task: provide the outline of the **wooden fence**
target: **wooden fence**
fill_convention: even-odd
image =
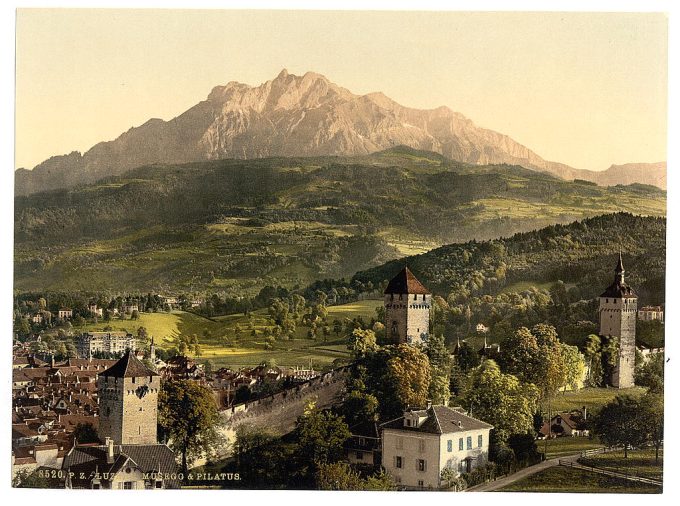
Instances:
[[[576,469],[579,469],[604,475],[641,483],[645,483],[659,486],[663,486],[663,481],[639,476],[630,473],[626,471],[622,472],[605,469],[593,466],[588,466],[568,460],[559,459],[559,465]],[[604,453],[604,451],[597,452],[591,451],[590,455],[597,453]]]

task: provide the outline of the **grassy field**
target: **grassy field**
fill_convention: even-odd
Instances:
[[[596,411],[619,395],[640,395],[644,393],[646,389],[639,387],[634,387],[629,389],[601,388],[586,388],[576,391],[570,391],[557,394],[553,399],[551,403],[551,412],[564,411],[568,411],[574,409],[580,409],[584,406],[590,411]]]
[[[266,360],[273,360],[280,366],[299,366],[330,367],[336,359],[346,359],[350,356],[346,346],[346,337],[342,332],[338,335],[332,332],[325,339],[321,334],[315,341],[307,337],[308,327],[297,326],[294,339],[277,341],[272,350],[265,350],[263,332],[271,324],[266,309],[253,311],[249,316],[237,314],[208,318],[192,313],[180,311],[168,313],[141,313],[138,320],[115,320],[73,327],[75,332],[92,331],[102,331],[109,326],[113,331],[123,330],[136,334],[138,328],[145,327],[149,335],[153,336],[159,348],[168,349],[176,346],[179,335],[197,335],[202,349],[200,357],[196,357],[200,363],[210,360],[215,367],[244,367],[257,365]],[[343,305],[328,307],[328,326],[336,319],[342,321],[361,316],[367,321],[376,316],[375,309],[383,303],[378,300],[366,300]]]
[[[207,331],[213,333],[219,333],[225,327],[220,323],[193,313],[178,311],[174,311],[170,313],[161,312],[157,313],[139,313],[139,320],[125,320],[113,319],[108,322],[101,321],[96,324],[90,324],[74,327],[74,332],[93,331],[102,331],[109,326],[114,331],[126,331],[136,334],[138,328],[144,327],[150,336],[154,336],[159,347],[166,348],[170,346],[179,335],[189,335],[196,334],[200,337]]]
[[[655,449],[643,449],[641,450],[632,450],[628,452],[628,457],[624,459],[624,451],[620,451],[590,456],[586,458],[579,459],[579,463],[586,465],[633,475],[655,479],[663,479],[663,449],[659,453],[659,463],[656,462],[655,453]]]
[[[599,448],[603,446],[596,437],[592,439],[585,437],[558,437],[547,440],[547,454],[546,451],[546,441],[537,441],[538,450],[542,453],[546,453],[546,458],[562,457],[575,454],[590,449]]]
[[[645,484],[641,484],[571,468],[556,466],[539,473],[535,474],[501,489],[500,492],[550,492],[573,493],[632,493],[636,494],[649,493],[662,493],[661,487]]]

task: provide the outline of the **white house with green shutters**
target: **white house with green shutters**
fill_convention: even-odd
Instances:
[[[490,424],[468,416],[461,407],[450,408],[436,404],[425,409],[410,409],[400,418],[385,423],[381,426],[382,444],[382,463],[384,468],[395,480],[399,487],[410,489],[437,489],[446,485],[440,477],[443,469],[450,468],[459,474],[469,472],[478,467],[485,465],[488,461]]]

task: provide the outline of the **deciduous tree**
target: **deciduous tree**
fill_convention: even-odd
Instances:
[[[371,330],[364,330],[356,328],[352,333],[349,338],[348,348],[352,353],[355,358],[360,358],[366,355],[367,353],[375,351],[378,347],[376,341],[375,333]]]
[[[182,469],[186,476],[189,463],[202,454],[211,455],[223,439],[218,430],[221,423],[216,403],[210,389],[190,380],[163,381],[159,397],[158,423],[161,433],[168,438],[168,444],[182,456]]]
[[[495,439],[501,444],[505,443],[511,434],[524,433],[531,430],[533,425],[533,416],[537,409],[537,403],[539,396],[539,390],[532,384],[522,384],[517,377],[509,374],[504,374],[493,360],[485,360],[480,366],[472,371],[461,397],[461,403],[474,417],[482,420],[494,426]]]
[[[624,458],[627,458],[628,446],[636,447],[646,442],[648,434],[645,428],[645,421],[640,400],[631,396],[623,395],[617,397],[612,401],[604,406],[597,415],[594,428],[601,441],[610,446],[624,445]]]
[[[303,413],[296,421],[295,434],[298,441],[298,450],[301,457],[315,464],[330,463],[338,461],[344,454],[344,444],[351,435],[348,427],[343,418],[328,411],[318,409],[314,402],[309,402]]]

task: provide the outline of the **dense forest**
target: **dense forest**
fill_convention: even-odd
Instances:
[[[60,190],[15,198],[15,288],[22,290],[97,290],[101,289],[146,291],[158,290],[219,292],[236,296],[254,296],[264,285],[303,286],[317,279],[344,277],[402,256],[422,252],[447,243],[490,239],[609,212],[626,211],[647,215],[665,216],[665,192],[645,185],[602,187],[580,181],[568,182],[543,173],[506,165],[478,166],[457,163],[435,154],[401,147],[363,157],[279,158],[252,160],[228,160],[173,166],[151,165],[71,190]]]
[[[382,287],[406,264],[435,295],[435,326],[448,337],[466,337],[472,335],[477,322],[487,326],[492,341],[499,341],[514,328],[549,322],[557,328],[563,340],[577,342],[596,330],[597,312],[596,298],[613,280],[616,261],[621,250],[626,271],[626,281],[637,291],[640,306],[665,304],[666,219],[636,216],[625,213],[618,213],[591,218],[565,225],[550,226],[537,231],[485,242],[474,241],[445,246],[423,254],[389,262],[381,266],[356,274],[349,284],[355,287]],[[315,289],[328,284],[316,283]],[[651,342],[658,343],[658,335]]]

